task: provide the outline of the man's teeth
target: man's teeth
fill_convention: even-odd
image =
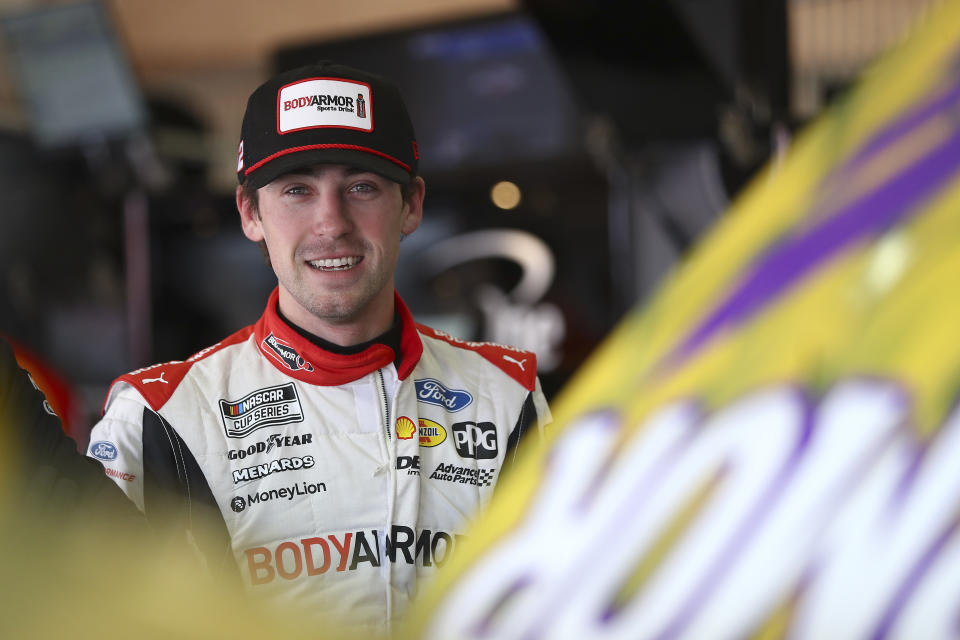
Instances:
[[[338,270],[351,268],[359,262],[359,257],[355,256],[351,256],[349,257],[341,257],[329,259],[315,260],[309,262],[309,264],[315,268],[326,270]]]

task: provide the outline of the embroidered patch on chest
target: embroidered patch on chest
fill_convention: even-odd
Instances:
[[[304,417],[300,401],[293,382],[254,391],[240,399],[234,401],[220,400],[220,410],[227,437],[241,438],[260,428],[303,421]]]

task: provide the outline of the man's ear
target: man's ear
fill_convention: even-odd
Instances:
[[[245,197],[242,186],[238,186],[236,190],[236,203],[240,216],[242,229],[246,237],[254,242],[260,242],[264,240],[260,217],[256,204],[249,198]]]
[[[412,180],[409,190],[408,196],[405,201],[404,216],[401,227],[401,234],[408,235],[418,228],[422,220],[423,212],[423,205],[425,194],[425,182],[421,177],[417,176]]]

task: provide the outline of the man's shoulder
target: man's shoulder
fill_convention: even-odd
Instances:
[[[253,332],[253,327],[249,325],[220,341],[195,353],[184,360],[176,360],[155,364],[135,370],[120,376],[112,382],[104,403],[104,412],[114,397],[124,388],[131,387],[139,394],[154,411],[158,411],[170,398],[179,386],[197,364],[230,347],[245,342]]]
[[[537,372],[536,355],[532,352],[510,346],[490,342],[468,341],[457,338],[445,332],[418,323],[417,328],[421,335],[435,340],[437,344],[444,345],[457,349],[478,354],[522,385],[529,391],[534,391],[536,387],[536,376]]]

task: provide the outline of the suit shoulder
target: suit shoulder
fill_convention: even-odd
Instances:
[[[533,352],[527,351],[510,346],[487,342],[465,341],[439,330],[417,323],[417,329],[423,336],[437,340],[457,348],[477,353],[522,385],[529,391],[534,391],[536,387],[536,377],[537,373],[536,356]]]
[[[182,361],[177,360],[156,364],[129,372],[119,377],[112,382],[104,403],[103,411],[105,411],[111,400],[120,389],[127,385],[134,388],[154,411],[158,411],[169,399],[194,365],[227,347],[243,342],[251,335],[253,327],[246,327],[223,340],[194,354]]]

